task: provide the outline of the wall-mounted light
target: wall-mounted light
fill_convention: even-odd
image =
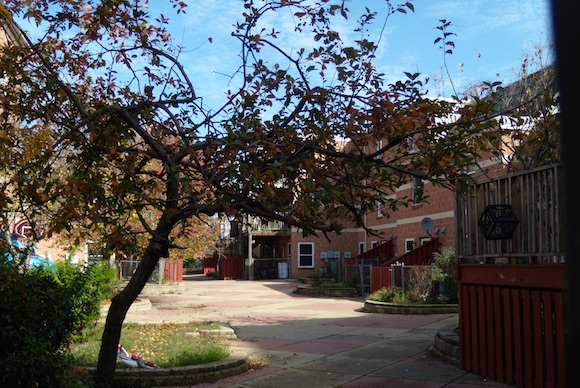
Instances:
[[[488,240],[496,240],[509,239],[511,236],[518,222],[519,222],[514,209],[511,205],[507,204],[501,205],[487,205],[479,220],[478,224],[484,236]]]
[[[440,231],[439,227],[438,229],[437,227],[434,231],[435,236],[436,235],[439,235]]]

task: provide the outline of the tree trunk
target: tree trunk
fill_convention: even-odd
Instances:
[[[96,374],[96,382],[100,385],[110,386],[114,379],[118,347],[122,326],[128,311],[131,305],[141,292],[155,268],[161,256],[159,246],[159,240],[152,239],[141,261],[134,274],[125,288],[111,300],[111,304],[108,313],[102,338]]]

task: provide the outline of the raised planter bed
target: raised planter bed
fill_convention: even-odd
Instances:
[[[151,369],[137,368],[118,368],[115,372],[115,379],[128,383],[138,383],[140,387],[171,386],[188,386],[192,384],[206,383],[242,373],[248,370],[247,353],[238,350],[233,352],[227,359],[206,364],[180,367]],[[89,376],[94,377],[96,372],[96,368],[86,368]]]
[[[401,304],[368,300],[365,300],[364,311],[372,313],[394,314],[419,315],[453,313],[458,312],[458,304]]]
[[[349,287],[341,288],[337,287],[335,288],[331,287],[327,288],[307,287],[297,287],[295,293],[299,295],[315,296],[330,297],[352,297],[357,295],[356,289]]]
[[[434,344],[430,349],[431,353],[444,361],[454,365],[459,365],[459,336],[454,330],[455,327],[451,327],[447,328],[443,328],[436,334]]]
[[[300,282],[306,284],[313,285],[325,283],[334,283],[337,281],[333,278],[319,277],[313,277],[311,278],[303,278],[299,279]]]

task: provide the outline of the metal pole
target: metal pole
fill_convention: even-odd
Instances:
[[[249,270],[248,279],[250,280],[254,280],[254,261],[252,253],[252,237],[253,239],[252,231],[251,227],[248,227],[248,272]]]

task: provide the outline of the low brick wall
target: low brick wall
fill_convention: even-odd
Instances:
[[[356,289],[352,288],[326,288],[304,287],[297,287],[296,294],[303,295],[311,296],[334,297],[352,297],[357,295]]]
[[[373,313],[394,314],[419,315],[453,313],[458,313],[458,304],[400,304],[367,300],[366,299],[364,307],[365,312]]]
[[[206,364],[180,367],[151,369],[137,368],[118,368],[115,372],[115,379],[126,383],[137,382],[140,387],[173,386],[188,386],[194,384],[217,381],[217,380],[242,373],[249,369],[247,361],[247,354],[242,351],[234,351],[227,359]],[[94,377],[96,372],[96,368],[87,368],[90,377]]]
[[[454,331],[454,327],[452,328],[446,328],[441,330],[436,334],[434,344],[430,350],[432,354],[433,354],[444,361],[454,365],[459,365],[459,338],[458,334]]]

